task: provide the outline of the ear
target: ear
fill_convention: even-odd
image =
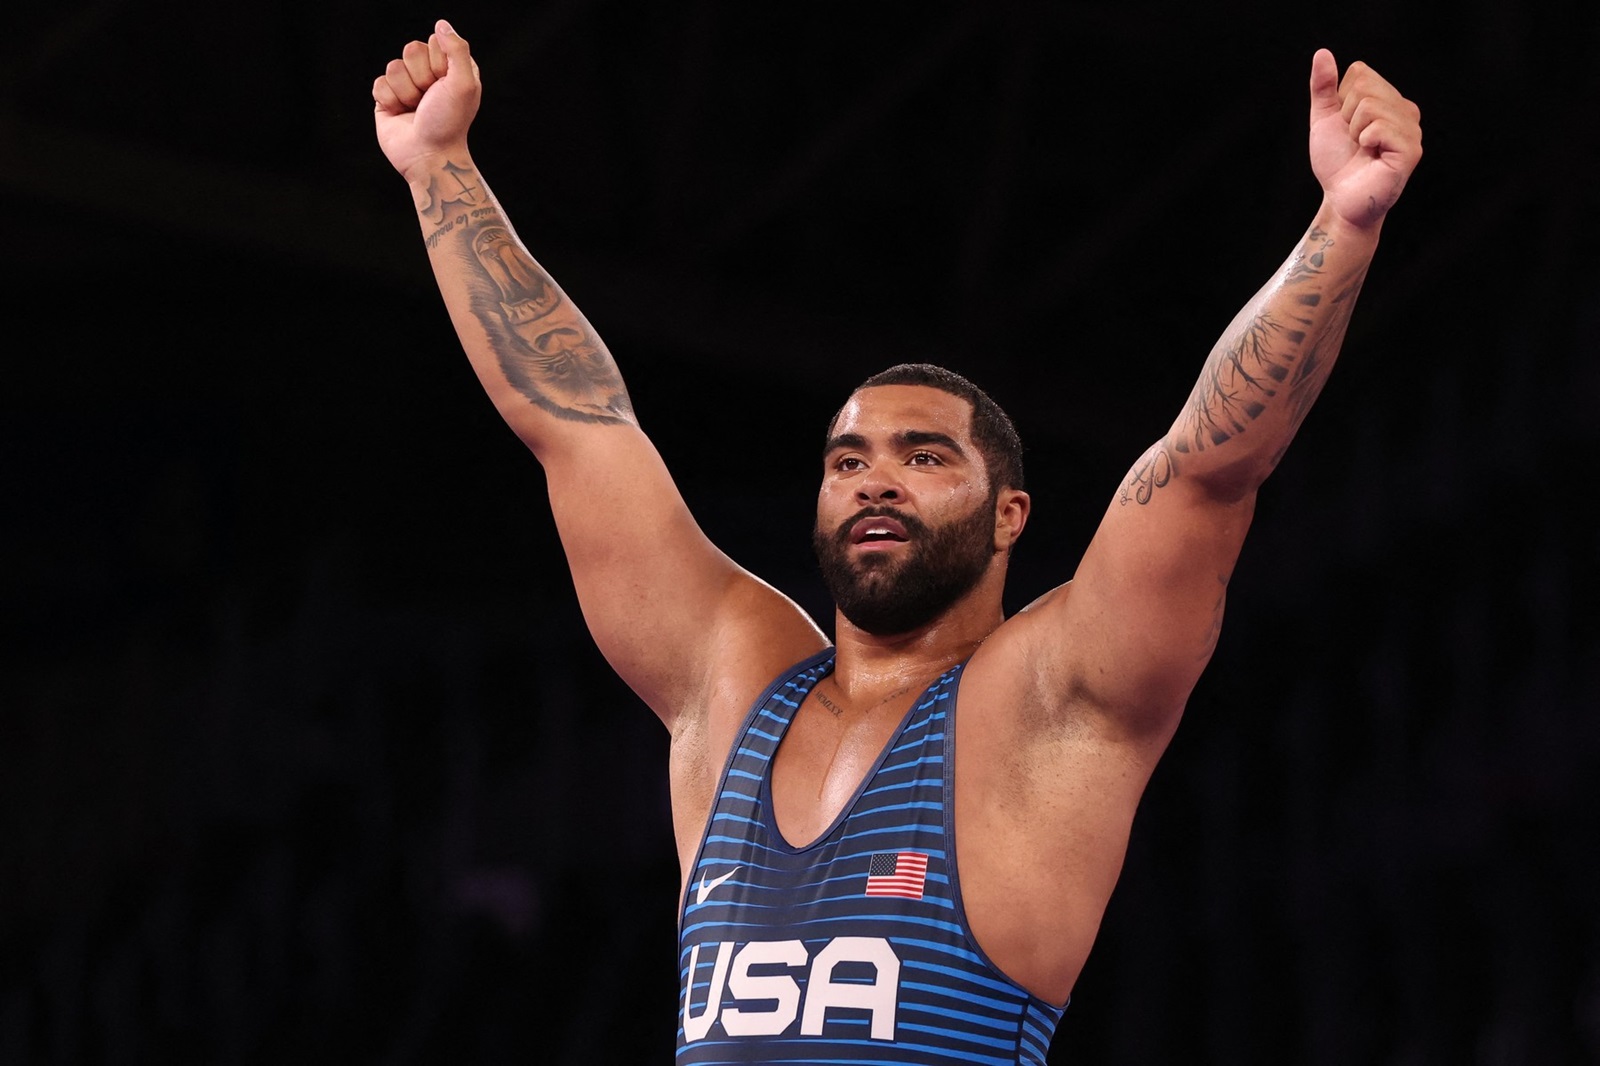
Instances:
[[[995,551],[1003,553],[1009,551],[1021,534],[1030,513],[1031,499],[1027,493],[1016,489],[1001,489],[996,500]]]

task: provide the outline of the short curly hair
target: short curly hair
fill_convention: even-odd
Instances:
[[[857,386],[856,392],[869,387],[893,385],[913,385],[931,387],[968,401],[972,408],[971,435],[984,460],[992,493],[1006,487],[1024,491],[1023,444],[1011,418],[987,393],[961,374],[937,365],[925,363],[902,363],[874,374]],[[838,418],[837,411],[829,426],[829,437]]]

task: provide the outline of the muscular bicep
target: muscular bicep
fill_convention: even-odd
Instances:
[[[710,541],[692,516],[652,443],[633,425],[600,426],[542,455],[552,510],[585,621],[597,645],[621,678],[672,728],[684,707],[698,702],[718,671],[747,669],[758,678],[821,647],[826,638],[792,601],[745,571]]]
[[[1075,706],[1094,708],[1134,734],[1169,735],[1188,696],[1210,659],[1220,632],[1227,588],[1254,511],[1255,492],[1217,498],[1203,482],[1170,477],[1164,445],[1157,444],[1133,466],[1109,504],[1069,586],[1029,610],[1038,615],[1034,629],[1047,632],[1061,687],[1067,689]]]

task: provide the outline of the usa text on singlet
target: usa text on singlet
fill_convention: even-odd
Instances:
[[[859,789],[827,832],[803,847],[791,847],[776,829],[770,771],[781,739],[806,694],[835,665],[831,648],[795,666],[758,699],[735,742],[691,874],[680,919],[680,1020],[676,1060],[679,1066],[765,1062],[797,1064],[860,1063],[1043,1065],[1052,1035],[1065,1009],[1041,1001],[1001,974],[979,950],[966,925],[955,867],[952,819],[953,719],[962,664],[951,668],[917,698]]]

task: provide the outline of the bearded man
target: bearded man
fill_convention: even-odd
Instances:
[[[1132,464],[1071,578],[1008,619],[1001,608],[1008,558],[1030,515],[1015,429],[987,395],[952,371],[910,363],[866,380],[838,411],[827,433],[814,543],[837,609],[832,639],[789,598],[737,565],[705,538],[637,419],[613,359],[588,322],[517,238],[466,146],[482,89],[468,43],[442,20],[428,39],[409,42],[372,86],[379,146],[410,185],[433,270],[465,351],[496,408],[544,466],[554,518],[590,632],[613,667],[671,731],[670,785],[681,874],[679,1063],[1042,1063],[1119,876],[1137,802],[1216,643],[1228,584],[1262,486],[1330,373],[1385,219],[1421,155],[1419,110],[1364,63],[1340,73],[1330,52],[1316,51],[1310,71],[1310,155],[1323,203],[1281,268],[1241,310],[1202,366],[1196,388],[1167,433]]]

